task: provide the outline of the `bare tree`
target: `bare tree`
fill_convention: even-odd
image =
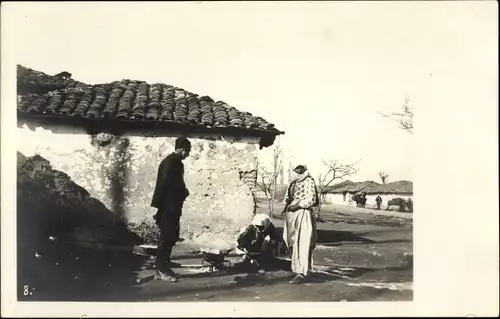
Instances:
[[[387,182],[389,178],[390,174],[386,172],[380,172],[378,173],[383,185],[385,185]]]
[[[272,153],[272,159],[271,168],[272,169],[268,170],[264,167],[259,167],[258,174],[257,187],[262,191],[265,196],[268,203],[269,213],[272,218],[273,213],[279,174],[282,172],[283,162],[283,150],[278,141],[278,143],[273,146]]]
[[[272,174],[264,168],[260,168],[258,172],[257,186],[258,188],[264,195],[268,204],[269,211],[272,212],[272,204],[271,200],[273,191]]]
[[[402,106],[402,112],[393,112],[388,114],[379,112],[379,114],[386,118],[388,118],[395,121],[399,124],[400,128],[412,134],[413,132],[413,110],[410,104],[410,99],[408,96],[405,98],[405,102]]]
[[[360,160],[353,163],[343,164],[336,160],[326,160],[322,159],[323,165],[326,169],[324,173],[320,174],[318,178],[319,198],[320,198],[316,212],[316,218],[320,221],[320,216],[321,206],[323,198],[323,191],[331,185],[337,180],[342,180],[346,177],[356,174],[360,169],[356,167]]]

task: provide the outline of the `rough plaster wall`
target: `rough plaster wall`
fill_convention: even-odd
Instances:
[[[73,181],[83,187],[94,197],[115,213],[123,216],[132,224],[145,223],[152,226],[155,210],[149,206],[156,179],[157,169],[162,159],[173,150],[174,138],[159,138],[130,136],[113,142],[109,146],[99,147],[91,144],[91,136],[84,134],[55,134],[48,130],[39,127],[34,131],[24,127],[18,129],[21,137],[18,149],[24,156],[32,156],[38,154],[49,161],[53,168],[64,172],[70,176]],[[258,150],[256,145],[245,143],[230,143],[223,141],[210,141],[202,139],[190,139],[193,145],[190,157],[185,160],[185,180],[191,194],[185,203],[181,224],[181,236],[189,242],[204,246],[217,248],[232,247],[238,230],[250,221],[255,209],[254,197],[248,184],[252,184]]]

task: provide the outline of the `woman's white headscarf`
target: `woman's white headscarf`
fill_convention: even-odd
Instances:
[[[295,178],[292,179],[291,183],[294,182],[299,182],[310,176],[310,174],[308,170],[306,165],[304,164],[300,164],[298,165],[294,165],[293,169],[294,171],[300,166],[302,166],[304,170],[305,171],[301,174],[296,174]]]
[[[268,227],[271,223],[272,222],[270,218],[267,214],[259,213],[254,216],[251,223],[255,226],[263,226],[266,230]]]

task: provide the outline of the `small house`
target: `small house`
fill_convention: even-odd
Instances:
[[[86,202],[86,196],[99,201],[119,218],[126,220],[129,225],[152,224],[155,211],[150,204],[160,161],[174,150],[174,139],[181,135],[189,138],[192,143],[191,156],[185,160],[185,180],[191,194],[185,203],[181,224],[181,237],[210,247],[222,247],[233,243],[236,232],[243,225],[249,222],[255,209],[254,191],[257,177],[256,167],[259,150],[272,145],[278,135],[285,134],[261,117],[242,111],[223,101],[217,101],[208,96],[201,96],[170,84],[125,79],[103,84],[87,84],[74,80],[69,72],[51,75],[18,65],[17,78],[18,154],[24,159],[38,156],[55,170],[64,174],[88,193],[79,199]],[[59,185],[62,194],[69,191],[63,186]]]

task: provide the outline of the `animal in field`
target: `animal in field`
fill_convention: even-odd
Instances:
[[[356,203],[357,207],[362,207],[364,208],[366,204],[367,199],[366,196],[366,192],[361,191],[354,194],[352,198]]]

